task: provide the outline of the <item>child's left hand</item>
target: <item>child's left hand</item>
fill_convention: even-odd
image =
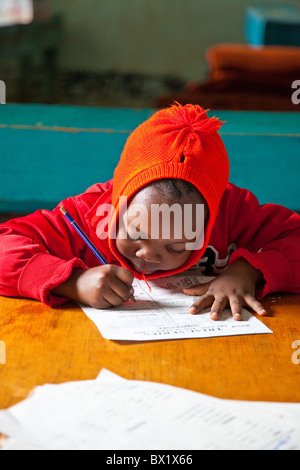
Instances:
[[[232,264],[226,271],[218,276],[213,280],[207,283],[197,285],[193,287],[183,289],[184,294],[195,296],[200,296],[189,309],[190,314],[198,313],[205,308],[211,306],[211,311],[210,318],[217,321],[226,306],[229,304],[234,320],[242,320],[242,307],[245,305],[251,307],[258,315],[266,315],[267,313],[263,306],[255,297],[256,286],[262,279],[262,273],[251,265],[244,259],[239,259]]]

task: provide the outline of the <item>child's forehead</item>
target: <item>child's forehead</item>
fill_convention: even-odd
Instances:
[[[170,193],[166,191],[162,191],[160,187],[154,185],[148,185],[138,190],[132,197],[129,201],[128,205],[137,203],[154,204],[165,204],[172,205],[176,203],[183,204],[205,204],[205,200],[201,194],[198,191],[193,194],[187,194],[182,197],[177,197]]]
[[[130,200],[129,204],[143,201],[148,202],[157,201],[158,198],[159,200],[159,194],[157,188],[154,186],[145,186],[137,191]],[[164,197],[164,200],[170,202],[168,197]]]

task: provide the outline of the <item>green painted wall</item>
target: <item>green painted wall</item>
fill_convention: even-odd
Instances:
[[[131,131],[152,114],[155,110],[145,109],[140,110],[28,105],[1,105],[0,110],[0,137],[1,147],[0,170],[0,212],[15,211],[32,211],[39,208],[52,208],[64,198],[81,193],[89,186],[97,182],[104,182],[111,178],[127,138]],[[231,181],[254,192],[261,203],[271,202],[281,204],[295,210],[300,210],[300,113],[270,113],[218,111],[214,114],[227,123],[222,126],[221,135],[227,148],[231,165]]]
[[[140,72],[150,74],[171,74],[187,80],[200,80],[206,75],[205,52],[208,47],[219,42],[245,42],[244,33],[244,10],[250,4],[263,4],[257,0],[187,0],[49,0],[53,12],[61,12],[65,17],[65,28],[60,57],[60,66],[76,69],[81,68],[96,71]],[[292,3],[286,0],[264,0],[263,5]]]

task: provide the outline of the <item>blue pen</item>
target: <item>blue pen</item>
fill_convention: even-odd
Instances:
[[[91,241],[78,225],[72,217],[64,207],[62,206],[60,209],[61,212],[77,232],[87,245],[92,251],[103,265],[109,264],[107,262]],[[136,301],[133,295],[131,295],[130,298],[131,300]]]

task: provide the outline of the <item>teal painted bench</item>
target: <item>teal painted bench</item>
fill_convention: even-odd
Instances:
[[[97,182],[104,182],[111,178],[127,138],[131,131],[150,116],[156,110],[150,109],[140,109],[91,108],[63,106],[28,105],[0,105],[0,174],[1,178],[0,195],[0,212],[30,212],[40,208],[53,209],[63,198],[81,193],[89,186]],[[248,189],[255,193],[261,204],[269,202],[283,205],[297,211],[300,211],[300,113],[284,113],[217,111],[208,113],[226,121],[221,130],[221,134],[228,151],[231,165],[231,181],[237,185]]]

